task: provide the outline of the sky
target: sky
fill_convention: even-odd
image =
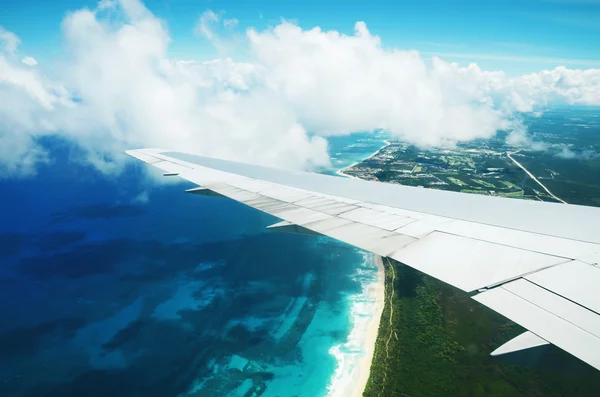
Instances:
[[[465,64],[476,62],[485,69],[508,71],[512,73],[530,73],[563,65],[573,68],[600,67],[600,0],[508,0],[498,1],[462,0],[344,1],[307,0],[299,2],[284,2],[271,0],[239,1],[150,0],[145,4],[156,16],[167,21],[173,42],[169,55],[181,59],[194,59],[200,56],[215,55],[211,45],[193,34],[199,16],[208,9],[238,21],[239,32],[252,27],[260,30],[280,23],[282,19],[295,22],[306,29],[318,26],[325,30],[334,30],[351,35],[356,21],[364,21],[372,32],[381,37],[387,47],[418,50],[427,56],[440,56],[447,60]],[[59,27],[66,12],[86,7],[93,8],[97,2],[86,0],[70,0],[51,2],[40,0],[1,0],[0,25],[21,37],[24,49],[35,53],[37,57],[50,59],[59,54],[61,39]]]
[[[426,148],[493,136],[499,130],[509,131],[511,142],[523,141],[527,130],[519,115],[538,112],[555,103],[600,106],[600,1],[588,0],[455,1],[283,2],[269,1],[239,2],[159,0],[69,0],[63,2],[0,0],[0,177],[34,177],[38,164],[52,161],[52,155],[43,144],[44,138],[55,137],[71,142],[80,149],[72,161],[90,163],[107,174],[120,172],[125,164],[124,150],[139,147],[163,147],[230,159],[297,169],[308,169],[329,164],[327,137],[382,129],[403,140]]]

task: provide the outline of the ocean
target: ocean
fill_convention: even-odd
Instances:
[[[377,271],[370,255],[328,238],[278,233],[264,229],[278,220],[228,199],[193,196],[182,192],[192,186],[175,178],[161,183],[145,176],[150,167],[134,161],[119,175],[106,176],[87,165],[72,163],[74,148],[67,142],[49,140],[44,144],[50,149],[53,161],[40,167],[37,174],[24,179],[9,178],[0,181],[0,397],[239,396],[334,396],[353,374],[356,358],[362,354],[361,318],[368,317],[373,299],[364,292],[367,285],[377,281]],[[349,137],[331,138],[332,173],[371,154],[383,145],[381,135],[357,134]]]
[[[333,136],[328,138],[329,146],[329,151],[331,162],[331,167],[320,172],[327,174],[335,174],[335,172],[350,166],[365,159],[385,145],[385,140],[389,139],[390,135],[383,131],[368,132],[357,133],[347,136]]]

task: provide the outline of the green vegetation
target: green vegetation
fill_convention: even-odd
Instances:
[[[509,181],[504,180],[500,180],[501,183],[505,185],[508,189],[522,190],[520,187]]]
[[[497,187],[493,184],[489,182],[483,181],[485,180],[476,179],[472,179],[472,181],[481,185],[488,188],[492,188],[493,189]]]
[[[401,396],[486,397],[509,396],[576,396],[580,397],[597,396],[600,389],[600,373],[554,347],[541,358],[540,362],[554,361],[563,363],[567,368],[555,369],[521,366],[492,359],[488,353],[525,330],[473,300],[469,295],[395,261],[384,258],[386,303],[382,316],[371,369],[371,374],[364,393],[368,397]]]
[[[540,181],[556,195],[569,203],[583,205],[600,206],[600,157],[593,157],[588,159],[584,157],[564,159],[557,157],[551,153],[525,152],[519,161],[535,175],[549,175]],[[556,174],[553,179],[547,169],[551,168]],[[594,150],[600,151],[600,146]]]
[[[475,168],[475,164],[472,158],[468,156],[442,156],[441,155],[440,160],[449,165],[453,167],[463,165],[473,169]]]
[[[487,195],[488,193],[488,191],[484,190],[464,189],[462,189],[461,192],[466,193],[476,194]]]
[[[453,177],[448,177],[448,181],[449,180],[453,183],[459,186],[469,186],[466,183],[461,180],[458,179]]]
[[[505,197],[521,198],[524,194],[524,191],[522,190],[514,192],[504,192],[498,194]]]

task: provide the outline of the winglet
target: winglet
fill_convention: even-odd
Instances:
[[[125,151],[126,154],[133,157],[146,163],[151,164],[157,163],[163,161],[162,159],[155,157],[144,152],[140,150],[129,150]]]

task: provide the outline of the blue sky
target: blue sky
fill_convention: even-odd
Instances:
[[[239,20],[238,30],[242,31],[249,27],[261,29],[278,24],[282,18],[295,21],[304,28],[319,27],[351,34],[355,22],[364,20],[372,33],[381,37],[384,46],[405,49],[418,49],[425,56],[439,55],[445,59],[465,64],[476,62],[484,69],[504,70],[512,74],[532,72],[552,68],[560,64],[573,68],[600,67],[600,0],[528,0],[476,1],[470,0],[338,1],[306,0],[299,2],[285,2],[270,0],[244,1],[212,1],[150,0],[145,3],[151,11],[167,22],[173,41],[170,51],[174,58],[201,59],[215,55],[208,43],[192,33],[199,15],[207,9],[224,13],[225,17]],[[22,40],[22,50],[41,60],[52,58],[60,53],[60,23],[66,12],[84,7],[93,8],[97,2],[86,0],[49,1],[41,0],[0,0],[0,25],[17,34]]]

